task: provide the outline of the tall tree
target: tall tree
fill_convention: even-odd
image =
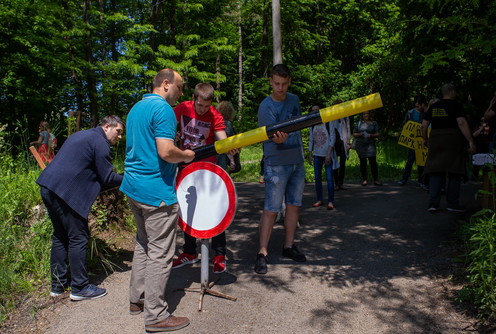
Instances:
[[[35,133],[39,121],[45,118],[50,119],[52,113],[58,113],[61,107],[59,98],[62,93],[62,86],[65,81],[64,70],[67,59],[64,55],[63,30],[62,18],[64,14],[54,1],[41,1],[13,0],[0,3],[0,103],[1,117],[0,122],[12,124],[26,115],[31,122],[30,130]]]
[[[39,120],[76,110],[83,128],[95,123],[103,112],[124,116],[141,95],[150,88],[151,79],[159,68],[172,67],[180,71],[185,79],[185,99],[190,98],[194,85],[202,80],[216,85],[216,99],[237,100],[240,131],[255,127],[258,104],[269,92],[267,74],[273,63],[274,49],[271,0],[169,0],[65,0],[12,0],[0,4],[0,123],[12,123],[26,115],[33,134]],[[395,130],[401,125],[404,110],[411,105],[411,97],[419,93],[434,97],[443,82],[452,81],[460,88],[462,97],[474,114],[485,105],[496,84],[496,69],[492,65],[496,44],[494,20],[496,5],[491,0],[417,0],[285,0],[280,2],[283,61],[293,69],[293,91],[299,95],[305,108],[316,101],[330,104],[337,98],[346,100],[377,91],[381,92],[386,112],[376,113],[382,126]]]
[[[283,62],[282,53],[282,40],[281,33],[280,0],[272,0],[272,23],[273,45],[273,65],[277,64],[281,64]]]

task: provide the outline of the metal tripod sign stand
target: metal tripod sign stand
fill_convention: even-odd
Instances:
[[[201,240],[201,288],[183,288],[184,291],[200,293],[199,311],[202,310],[204,295],[207,294],[235,301],[238,299],[211,289],[219,279],[209,283],[209,239],[225,231],[232,221],[235,215],[237,203],[237,197],[233,181],[229,175],[219,166],[209,162],[195,162],[188,165],[179,172],[176,181],[177,194],[180,210],[178,223],[181,229],[186,233]]]

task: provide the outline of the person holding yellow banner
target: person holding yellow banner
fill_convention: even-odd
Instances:
[[[427,101],[424,96],[418,95],[415,99],[415,108],[407,111],[405,118],[405,122],[411,121],[417,123],[421,124],[424,116],[424,114],[427,109]],[[408,149],[408,153],[407,160],[405,164],[403,175],[398,184],[403,185],[407,183],[411,173],[412,169],[414,163],[416,158],[414,149]],[[424,167],[417,165],[418,177],[417,187],[424,187],[423,176],[423,171]]]

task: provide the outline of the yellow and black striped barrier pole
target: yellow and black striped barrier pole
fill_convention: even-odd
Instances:
[[[217,141],[213,144],[207,145],[194,150],[196,155],[194,161],[198,161],[214,155],[226,153],[235,148],[240,148],[251,145],[270,139],[278,131],[289,133],[293,132],[315,125],[328,122],[360,113],[382,107],[382,101],[379,93],[375,93],[370,95],[345,102],[321,109],[318,113],[310,113],[298,116],[281,122],[258,128],[232,136],[222,140]]]

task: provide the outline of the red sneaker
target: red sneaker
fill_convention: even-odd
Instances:
[[[215,274],[219,274],[225,272],[227,269],[226,263],[226,259],[224,255],[219,255],[215,256],[212,262],[213,264],[213,273]]]
[[[173,261],[172,265],[172,269],[174,269],[182,267],[186,265],[195,263],[199,261],[200,260],[196,254],[192,254],[182,253],[177,259]]]

